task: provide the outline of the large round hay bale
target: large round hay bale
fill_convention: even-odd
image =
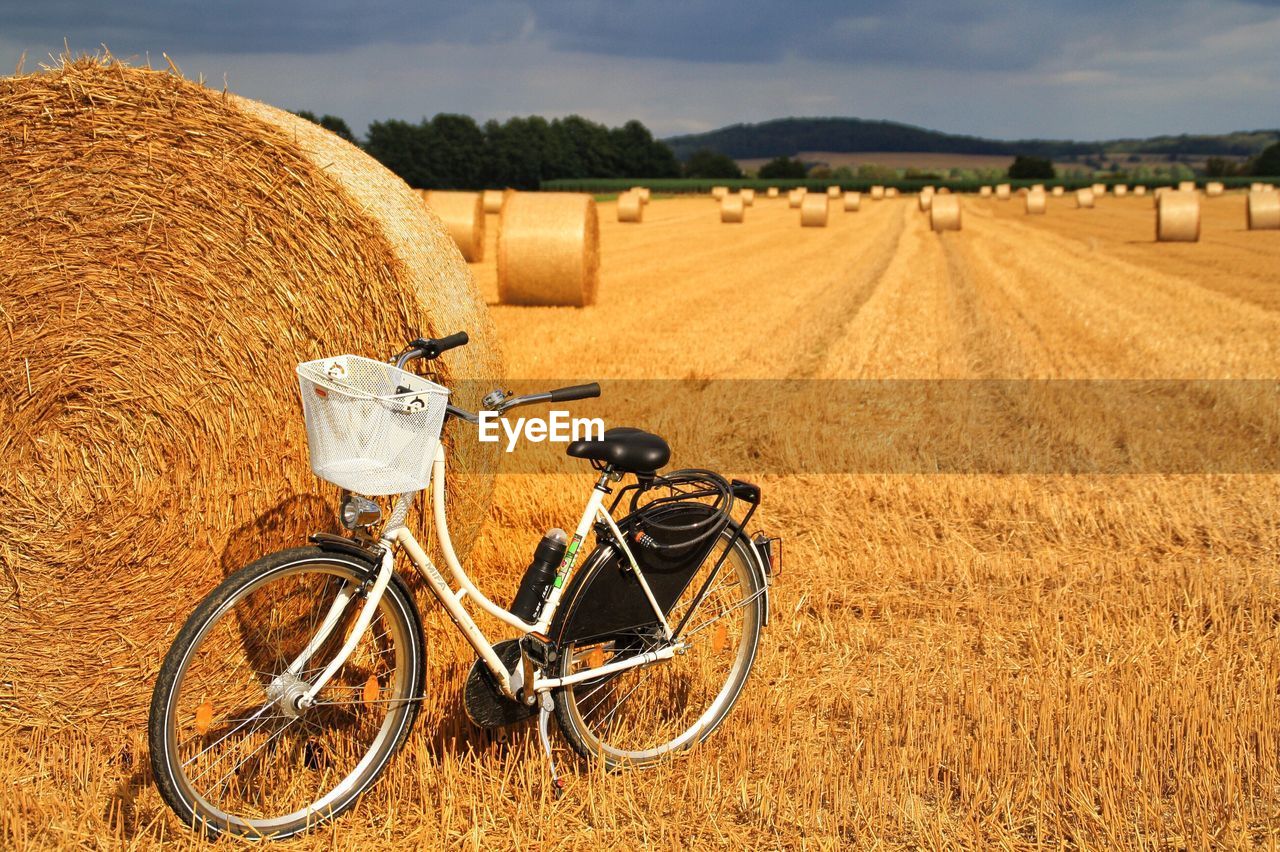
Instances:
[[[854,212],[860,210],[861,197],[861,193],[856,191],[845,192],[843,199],[843,209],[847,212]]]
[[[1147,187],[1144,185],[1139,185],[1133,188],[1133,195],[1140,197],[1147,195]]]
[[[1161,194],[1156,212],[1156,239],[1161,242],[1176,241],[1198,241],[1200,234],[1200,205],[1198,192],[1190,191],[1167,191]]]
[[[714,186],[711,191],[711,196],[717,200],[721,200],[729,194],[729,188],[726,186]]]
[[[459,380],[489,384],[503,373],[491,322],[469,272],[440,222],[405,183],[355,147],[302,118],[165,74],[86,58],[42,73],[0,79],[0,141],[6,178],[0,182],[0,424],[0,496],[6,509],[0,522],[0,678],[5,684],[0,720],[6,727],[78,725],[82,731],[142,724],[160,659],[195,604],[229,573],[265,552],[302,543],[311,531],[334,528],[336,491],[311,473],[294,369],[299,361],[348,352],[388,358],[410,337],[467,330],[472,343],[432,365],[432,377],[458,388],[459,402],[473,407],[479,400]],[[470,437],[455,443],[454,470],[471,474],[452,481],[450,504],[459,543],[471,541],[487,511],[490,464]]]
[[[743,223],[745,215],[745,202],[740,194],[731,194],[720,200],[720,219],[722,223]]]
[[[923,191],[918,194],[918,204],[920,212],[928,212],[930,209],[932,200],[934,193],[930,191],[929,192]]]
[[[484,212],[487,214],[500,214],[506,193],[504,190],[492,189],[483,191],[483,200]]]
[[[1248,230],[1280,229],[1280,193],[1273,190],[1256,190],[1249,193],[1246,207]]]
[[[931,229],[936,232],[951,230],[957,231],[961,229],[961,209],[959,198],[954,195],[943,196],[939,195],[934,198],[931,206],[930,217]]]
[[[1051,195],[1055,197],[1060,197],[1064,195],[1064,187],[1060,185],[1057,185],[1051,188]]]
[[[788,203],[790,208],[798,209],[801,205],[807,194],[801,189],[791,189],[788,194]]]
[[[1081,188],[1076,191],[1076,207],[1079,209],[1086,209],[1093,208],[1095,203],[1095,195],[1092,188]]]
[[[1004,183],[996,185],[995,192],[996,200],[1006,201],[1011,198],[1011,188],[1010,184]]]
[[[949,187],[943,186],[937,190],[937,194],[949,194],[953,191]]]
[[[755,190],[751,188],[743,188],[740,192],[744,206],[751,207],[754,205],[755,195]]]
[[[1183,192],[1195,192],[1197,189],[1196,181],[1192,180],[1185,180],[1179,182],[1177,190]]]
[[[767,198],[775,198],[779,196],[779,191],[778,187],[774,186],[769,186],[766,191]]]
[[[1028,193],[1025,199],[1025,214],[1044,214],[1046,211],[1047,201],[1045,192],[1042,190],[1038,191],[1032,191]]]
[[[1128,193],[1129,189],[1127,184],[1116,184],[1113,188],[1113,194],[1117,197],[1125,197]]]
[[[642,204],[647,205],[651,199],[651,190],[647,187],[637,186],[631,188],[629,191],[636,194],[639,198]]]
[[[885,187],[885,198],[895,198],[899,196],[899,191],[897,187]]]
[[[467,262],[482,262],[485,244],[485,213],[483,197],[480,193],[432,190],[421,193],[425,202],[442,221]]]
[[[836,185],[832,185],[827,187],[827,196],[831,199],[837,199],[841,197],[843,191],[841,186]]]
[[[982,185],[979,189],[979,197],[990,197],[992,194],[992,187],[989,185]]]
[[[1095,198],[1103,196],[1107,193],[1107,185],[1103,183],[1095,183],[1090,187],[1095,197]]]
[[[599,280],[599,228],[596,204],[591,195],[578,193],[539,192],[517,194],[507,199],[500,219],[497,242],[497,275],[499,299],[503,304],[570,306],[588,306],[595,303]]]
[[[826,195],[814,193],[805,197],[802,203],[800,219],[802,227],[826,227],[828,219],[829,205],[830,198]]]
[[[882,200],[885,196],[885,187],[881,185],[873,185],[870,189],[870,196],[872,200]]]
[[[1205,195],[1209,197],[1217,197],[1222,195],[1226,189],[1222,182],[1214,181],[1210,181],[1205,184]]]
[[[617,200],[617,221],[621,223],[641,223],[643,219],[644,203],[641,195],[635,191],[628,191],[621,194]]]

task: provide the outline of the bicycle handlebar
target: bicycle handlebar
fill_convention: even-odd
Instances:
[[[495,392],[499,401],[496,411],[500,414],[512,408],[539,402],[562,402],[599,397],[601,393],[600,384],[593,382],[586,384],[566,387],[528,395],[504,398],[500,391]],[[447,351],[467,344],[470,338],[466,332],[458,332],[442,338],[415,338],[397,357],[394,364],[402,370],[409,361],[416,359],[434,360]],[[447,408],[449,414],[472,423],[478,422],[478,415],[450,404]]]
[[[588,384],[567,387],[553,390],[549,392],[549,401],[560,402],[599,397],[602,393],[598,383],[593,382]]]

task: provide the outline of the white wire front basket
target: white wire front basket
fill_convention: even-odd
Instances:
[[[387,363],[350,354],[302,363],[297,367],[312,469],[319,478],[356,493],[369,496],[392,495],[424,490],[430,482],[431,468],[442,429],[449,393],[446,388]]]

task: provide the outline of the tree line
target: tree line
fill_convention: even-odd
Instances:
[[[643,123],[633,120],[613,129],[576,115],[548,120],[540,116],[515,117],[502,122],[491,120],[481,125],[468,115],[442,113],[415,123],[394,118],[370,123],[365,140],[357,140],[344,119],[302,111],[297,113],[361,147],[413,187],[427,189],[473,189],[488,187],[538,188],[543,181],[570,178],[664,178],[700,175],[685,169],[668,146],[653,137]]]

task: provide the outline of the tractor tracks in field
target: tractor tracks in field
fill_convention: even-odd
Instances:
[[[793,379],[813,378],[820,373],[836,343],[849,335],[863,307],[880,285],[899,251],[907,225],[908,207],[900,203],[891,220],[888,233],[881,235],[868,246],[866,251],[850,261],[847,269],[850,274],[838,278],[828,292],[820,293],[810,311],[800,319],[802,348],[796,355],[786,377]]]

